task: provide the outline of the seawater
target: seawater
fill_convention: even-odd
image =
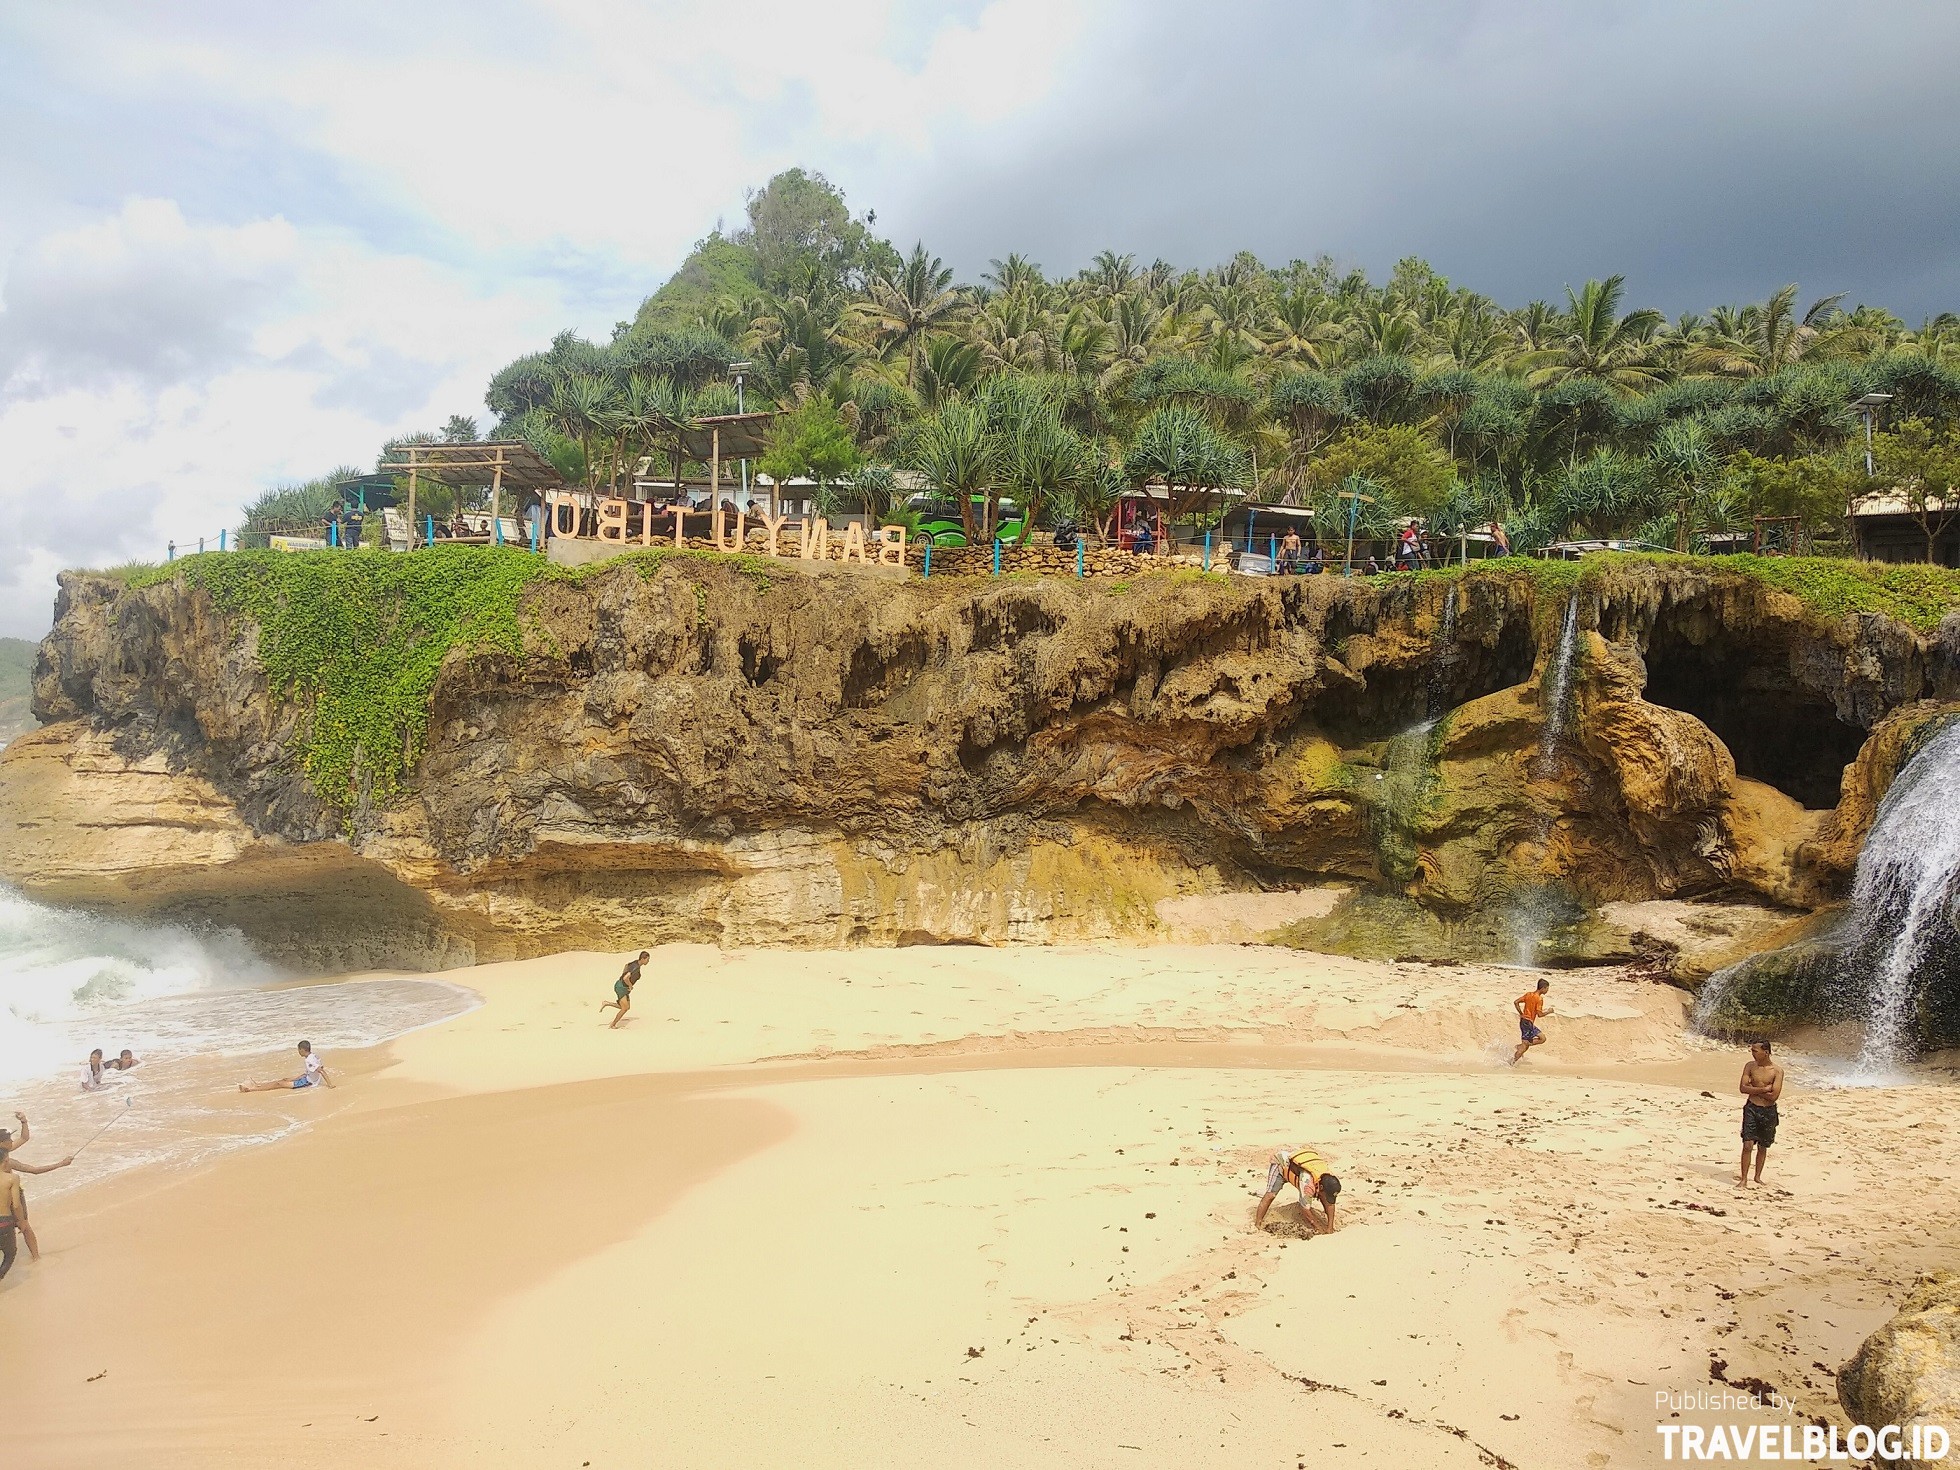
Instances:
[[[331,1097],[266,1092],[241,1107],[235,1082],[290,1075],[297,1070],[296,1040],[308,1038],[332,1066],[334,1052],[369,1046],[461,1013],[478,1003],[473,991],[441,980],[412,977],[306,984],[295,981],[257,955],[237,931],[134,924],[47,906],[0,888],[0,1126],[12,1127],[15,1109],[29,1113],[33,1138],[19,1156],[29,1163],[46,1163],[72,1152],[106,1124],[108,1130],[85,1148],[76,1166],[27,1182],[37,1199],[140,1163],[197,1161],[215,1151],[278,1137],[325,1109]],[[128,1047],[141,1064],[97,1093],[80,1088],[86,1057],[97,1046],[111,1058]]]

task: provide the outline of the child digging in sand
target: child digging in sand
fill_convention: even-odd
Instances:
[[[1537,1022],[1542,1017],[1551,1014],[1546,998],[1550,985],[1549,979],[1539,979],[1535,990],[1517,998],[1514,1002],[1520,1025],[1520,1040],[1509,1063],[1514,1066],[1522,1059],[1531,1047],[1543,1044],[1545,1037]]]
[[[628,962],[615,983],[615,1001],[602,1003],[601,1010],[616,1008],[617,1014],[608,1029],[614,1029],[625,1019],[630,1008],[630,999],[632,991],[639,981],[643,967],[650,957],[649,951],[641,951],[636,959]]]
[[[1319,1203],[1323,1210],[1325,1231],[1332,1232],[1336,1227],[1336,1200],[1342,1188],[1340,1179],[1327,1169],[1325,1162],[1313,1147],[1277,1150],[1270,1159],[1266,1190],[1257,1207],[1254,1220],[1255,1229],[1264,1229],[1265,1219],[1275,1197],[1290,1183],[1299,1191],[1302,1217],[1309,1229],[1319,1234],[1323,1226],[1314,1217],[1309,1207],[1310,1199]]]

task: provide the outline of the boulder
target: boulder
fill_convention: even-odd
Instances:
[[[1887,1425],[1939,1424],[1960,1442],[1960,1275],[1941,1270],[1927,1275],[1901,1303],[1893,1318],[1870,1336],[1838,1374],[1838,1400],[1854,1422],[1877,1428]],[[1911,1461],[1883,1461],[1887,1464],[1915,1464]]]

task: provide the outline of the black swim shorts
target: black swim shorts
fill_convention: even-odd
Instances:
[[[1763,1149],[1773,1145],[1779,1121],[1778,1109],[1775,1105],[1764,1106],[1745,1102],[1741,1126],[1741,1137],[1744,1142],[1756,1144]]]

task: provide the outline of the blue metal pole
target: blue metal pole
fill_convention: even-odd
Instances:
[[[542,516],[532,520],[530,534],[530,549],[533,554],[537,553],[539,549],[539,539]]]
[[[174,562],[175,552],[175,547],[174,540],[167,543],[167,561]]]
[[[1245,551],[1250,552],[1253,544],[1252,540],[1254,523],[1256,519],[1256,509],[1249,507],[1246,534]]]
[[[930,573],[933,541],[929,537],[924,541],[923,562],[923,579],[930,579]]]
[[[227,550],[228,529],[221,529],[220,536],[220,552]]]
[[[338,534],[339,526],[337,521],[329,520],[327,527],[327,540],[330,548],[339,547]]]
[[[433,518],[431,514],[425,517],[425,545],[429,545],[433,543],[434,538],[433,533]]]
[[[492,516],[493,544],[500,547],[503,543],[501,533],[501,516]],[[651,504],[645,510],[646,515],[651,516]]]
[[[1001,563],[1001,542],[997,535],[993,543],[993,575],[997,577],[1000,573]]]
[[[1212,533],[1208,529],[1205,534],[1203,564],[1203,569],[1208,572],[1210,567]]]
[[[1276,536],[1269,536],[1269,562],[1277,571],[1277,540]]]
[[[1076,574],[1079,580],[1084,576],[1084,544],[1079,534],[1076,544]]]

